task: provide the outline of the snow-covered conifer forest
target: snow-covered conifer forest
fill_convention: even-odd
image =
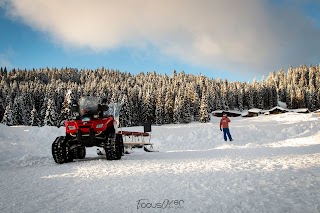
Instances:
[[[108,102],[120,102],[122,106],[121,117],[121,126],[135,126],[147,121],[157,125],[175,123],[188,123],[192,121],[209,122],[208,114],[214,110],[241,110],[253,108],[269,109],[277,105],[278,101],[285,102],[290,109],[299,108],[307,108],[311,111],[317,110],[319,106],[320,86],[320,73],[318,65],[302,65],[298,67],[291,67],[286,71],[282,69],[277,72],[272,72],[265,78],[248,82],[231,82],[227,80],[211,78],[202,75],[196,76],[182,72],[174,72],[171,76],[158,74],[154,72],[142,73],[136,75],[116,70],[102,68],[94,70],[79,70],[71,68],[48,68],[28,70],[13,69],[11,70],[1,67],[0,78],[1,82],[0,89],[0,119],[2,124],[11,125],[55,126],[70,115],[70,100],[87,95],[100,97],[101,99],[106,98]]]

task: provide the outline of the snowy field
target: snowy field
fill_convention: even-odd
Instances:
[[[96,148],[88,149],[86,159],[63,165],[55,164],[51,156],[51,144],[56,137],[64,134],[64,128],[46,127],[9,127],[0,125],[0,212],[131,212],[309,212],[320,212],[320,116],[313,114],[288,113],[279,115],[261,116],[253,118],[231,118],[230,131],[235,141],[224,143],[222,133],[219,129],[219,118],[213,117],[209,123],[199,123],[152,126],[152,141],[160,152],[148,153],[140,149],[134,149],[130,155],[126,155],[119,161],[108,161],[94,153]],[[141,127],[128,128],[143,131]]]

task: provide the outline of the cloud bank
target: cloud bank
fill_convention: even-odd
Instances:
[[[10,17],[20,20],[34,29],[48,34],[55,43],[70,48],[89,48],[95,51],[103,51],[118,48],[144,48],[150,45],[158,49],[160,54],[168,57],[172,57],[193,65],[231,71],[265,73],[292,65],[319,63],[320,31],[312,17],[304,13],[301,9],[303,5],[297,1],[290,1],[282,0],[275,3],[265,0],[245,0],[241,1],[227,0],[163,0],[159,1],[147,0],[89,0],[7,0],[0,2],[0,6],[5,7]],[[309,3],[314,1],[304,1]]]

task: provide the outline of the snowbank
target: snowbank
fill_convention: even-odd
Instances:
[[[5,164],[16,163],[24,165],[29,165],[43,163],[47,162],[50,163],[52,162],[51,151],[51,145],[55,138],[60,135],[65,135],[65,131],[64,128],[60,128],[48,126],[43,127],[17,126],[10,127],[0,124],[0,165]]]
[[[56,137],[64,134],[64,128],[48,127],[9,127],[0,125],[0,168],[2,172],[0,176],[0,212],[320,212],[320,151],[319,116],[315,114],[286,113],[277,115],[262,116],[250,118],[231,118],[230,129],[234,142],[224,142],[219,127],[220,118],[212,117],[210,123],[175,124],[159,126],[152,126],[152,141],[160,152],[148,153],[136,148],[131,155],[126,155],[119,161],[109,161],[95,154],[95,148],[88,149],[88,158],[71,163],[60,165],[55,164],[51,156],[51,144]],[[143,127],[133,127],[125,129],[143,131]]]

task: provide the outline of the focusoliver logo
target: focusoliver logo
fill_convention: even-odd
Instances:
[[[141,199],[137,201],[137,209],[181,209],[185,207],[183,207],[184,201],[185,200],[175,200],[165,199],[161,202],[155,202],[151,201],[148,199]]]

